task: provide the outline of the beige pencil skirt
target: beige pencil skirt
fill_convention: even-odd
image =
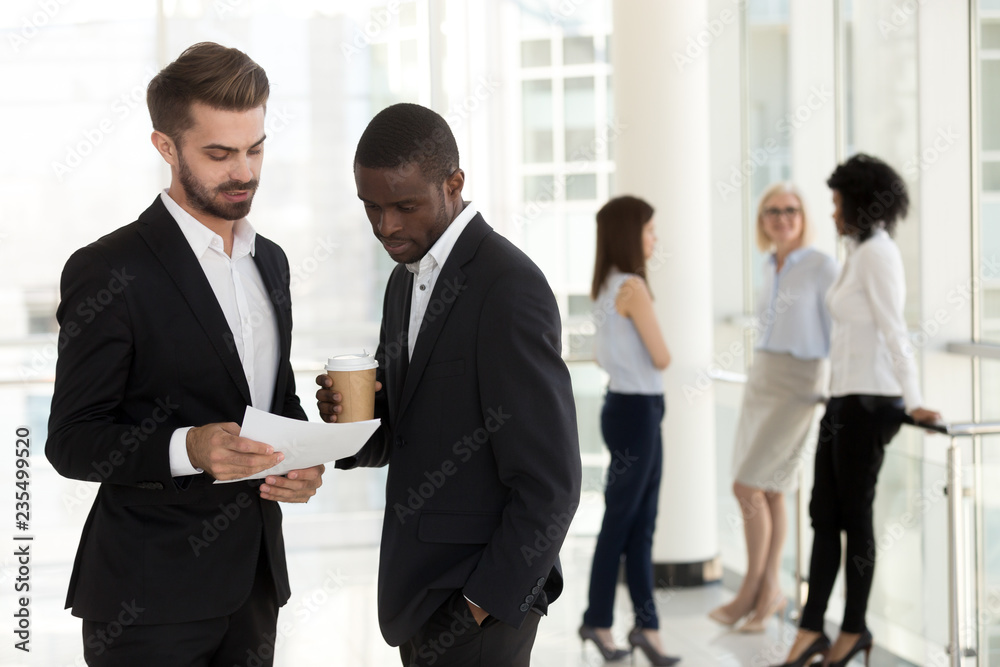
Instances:
[[[757,350],[749,374],[736,431],[733,453],[733,468],[735,480],[747,486],[772,491],[788,492],[797,489],[799,469],[805,459],[810,457],[816,447],[805,447],[816,409],[827,382],[828,364],[826,360],[801,360],[790,355]]]

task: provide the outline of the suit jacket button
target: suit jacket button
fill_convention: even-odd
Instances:
[[[541,590],[541,587],[539,586],[534,586],[531,592],[533,595],[537,595]]]
[[[405,439],[400,436],[396,436],[395,441],[397,448],[402,448],[405,444]]]
[[[521,612],[525,612],[529,611],[530,607],[530,605],[526,603],[522,604],[519,608]]]
[[[545,580],[545,578],[544,577],[540,577],[537,581],[536,583],[538,586],[542,586],[544,584]]]
[[[530,604],[531,603],[532,603],[534,599],[534,595],[527,595],[525,599],[525,602]]]

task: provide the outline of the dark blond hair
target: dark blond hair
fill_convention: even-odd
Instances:
[[[812,232],[807,213],[804,200],[800,191],[795,185],[789,182],[779,182],[769,187],[764,193],[759,201],[757,216],[757,246],[763,252],[768,252],[774,249],[774,244],[764,231],[763,223],[764,211],[768,200],[779,194],[790,194],[798,199],[802,224],[801,242],[804,247],[812,241]]]
[[[643,251],[642,235],[645,224],[649,222],[654,213],[653,207],[642,199],[632,196],[622,196],[611,199],[596,214],[597,230],[595,264],[591,293],[591,298],[596,300],[602,286],[612,269],[616,268],[623,273],[632,273],[646,279],[646,261]]]
[[[212,42],[202,42],[189,47],[175,60],[158,73],[147,86],[147,104],[154,129],[165,134],[178,143],[183,133],[193,125],[191,103],[199,102],[216,109],[231,111],[245,111],[266,105],[269,94],[269,85],[265,71],[244,53],[234,48],[228,48]]]

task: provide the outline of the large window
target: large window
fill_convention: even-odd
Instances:
[[[600,433],[599,417],[606,377],[592,362],[590,285],[593,268],[596,210],[610,197],[614,170],[613,149],[616,127],[612,105],[609,48],[610,32],[610,0],[589,0],[585,2],[520,2],[511,24],[519,38],[505,45],[508,76],[517,82],[520,102],[519,127],[510,128],[515,135],[520,134],[520,151],[513,166],[521,178],[513,226],[506,231],[544,271],[558,299],[564,322],[564,354],[570,362],[576,398],[584,473],[585,498],[581,505],[580,523],[594,528],[603,508],[600,501],[607,455]]]

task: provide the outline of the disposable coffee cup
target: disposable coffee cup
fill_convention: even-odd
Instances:
[[[332,389],[340,393],[342,410],[337,417],[337,423],[347,423],[374,419],[374,404],[377,361],[372,355],[365,353],[334,356],[328,359],[326,370],[333,383]]]

